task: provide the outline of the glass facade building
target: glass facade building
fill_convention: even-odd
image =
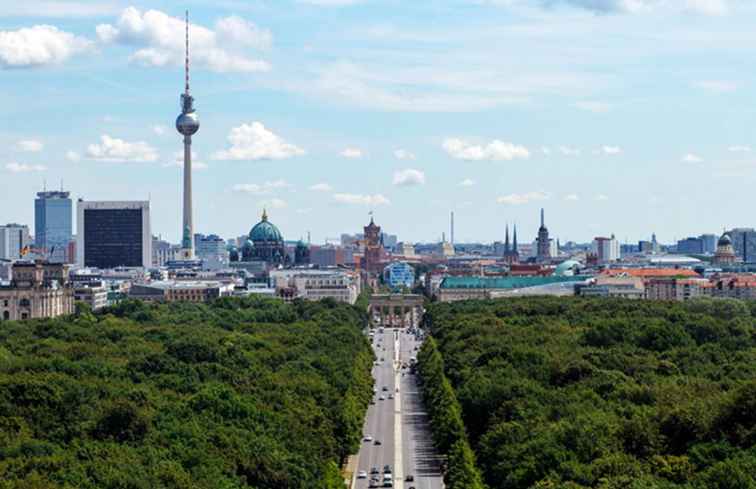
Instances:
[[[401,289],[405,287],[409,289],[413,287],[415,280],[415,272],[413,267],[406,262],[394,262],[385,267],[383,274],[385,283],[393,290]]]
[[[60,263],[73,261],[73,257],[68,256],[69,244],[72,240],[72,203],[69,192],[57,191],[38,192],[35,201],[35,246],[38,252],[46,255],[50,262]]]
[[[152,263],[152,237],[150,232],[149,203],[144,201],[104,202],[86,202],[79,200],[77,207],[78,238],[77,245],[77,262],[80,266],[89,268],[110,269],[119,267],[136,268],[149,268]]]

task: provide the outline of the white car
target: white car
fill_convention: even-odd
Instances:
[[[360,470],[358,473],[357,478],[360,479],[366,479],[367,477],[367,472],[364,470]]]
[[[368,434],[367,436],[366,434],[363,440],[363,441],[367,442],[371,442],[373,441],[373,437],[372,436]]]

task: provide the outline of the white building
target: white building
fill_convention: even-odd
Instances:
[[[613,234],[611,238],[599,237],[594,238],[592,245],[592,251],[597,257],[599,263],[606,263],[618,261],[620,258],[620,246],[618,241]]]
[[[13,260],[20,259],[22,256],[22,249],[30,244],[29,229],[27,225],[13,224],[8,224],[0,227],[0,259]]]
[[[77,205],[77,240],[76,244],[77,264],[81,267],[89,267],[103,269],[110,269],[120,267],[135,267],[148,268],[152,266],[152,237],[150,229],[150,210],[148,201],[88,201],[78,200]]]
[[[226,243],[223,239],[216,235],[207,235],[195,234],[195,245],[196,255],[198,259],[202,260],[204,270],[219,270],[228,268],[229,264],[229,254]]]
[[[360,292],[360,283],[359,274],[352,271],[334,270],[285,269],[287,270],[271,270],[270,275],[271,286],[278,290],[292,290],[294,298],[300,298],[308,300],[316,300],[331,298],[339,302],[354,304]]]

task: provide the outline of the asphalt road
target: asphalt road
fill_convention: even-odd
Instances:
[[[359,454],[358,469],[368,471],[368,479],[357,479],[354,488],[367,489],[371,477],[378,477],[382,482],[384,465],[390,465],[392,470],[393,487],[399,489],[439,489],[443,487],[439,458],[433,447],[427,415],[422,404],[416,377],[400,366],[410,363],[410,358],[416,355],[415,348],[420,345],[413,335],[403,330],[386,328],[383,333],[375,332],[374,346],[378,362],[373,369],[376,390],[375,404],[369,406],[363,434],[373,436],[373,442],[363,441]],[[378,469],[379,474],[369,474],[373,466]],[[414,481],[404,481],[406,475],[413,475]],[[376,445],[375,440],[379,440],[382,444]],[[386,399],[378,400],[382,394]],[[395,399],[388,399],[390,393]]]

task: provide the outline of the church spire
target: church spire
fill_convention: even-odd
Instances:
[[[505,255],[508,255],[510,251],[510,240],[508,223],[506,224],[505,237]]]

